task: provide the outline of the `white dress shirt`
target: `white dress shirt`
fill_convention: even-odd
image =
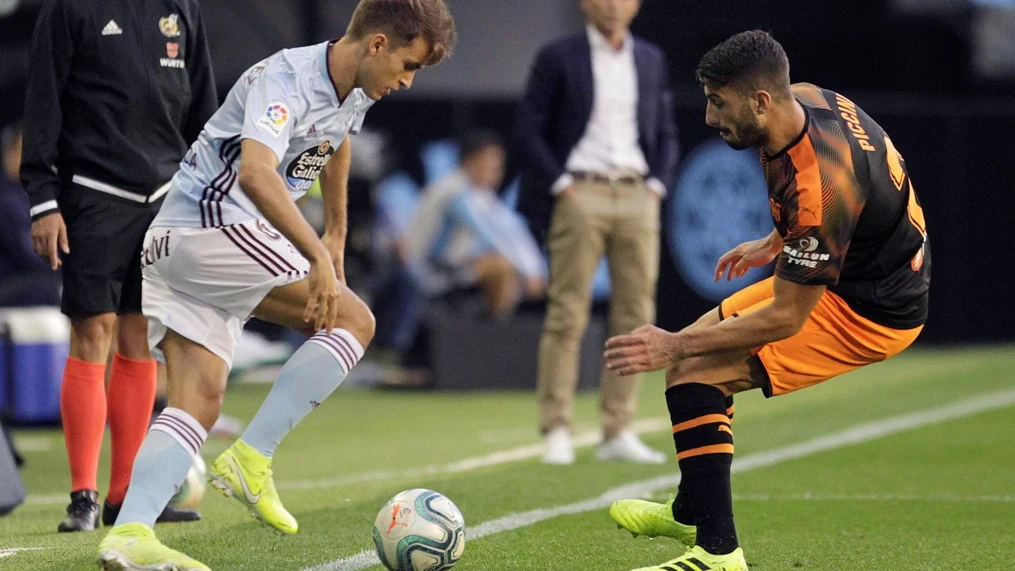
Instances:
[[[570,172],[581,171],[594,172],[606,174],[619,171],[632,172],[645,176],[650,169],[640,146],[637,115],[638,97],[637,71],[634,60],[634,41],[628,32],[619,50],[614,49],[598,29],[589,23],[586,27],[590,45],[594,92],[592,111],[585,132],[570,154],[565,165],[565,172],[551,187],[552,194],[558,194],[573,183],[574,179]],[[646,185],[661,196],[666,193],[662,182],[652,178],[645,181]]]

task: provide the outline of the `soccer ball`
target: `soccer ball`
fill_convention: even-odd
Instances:
[[[443,571],[449,569],[461,558],[465,545],[464,520],[462,514],[452,501],[439,493],[425,489],[411,489],[397,494],[382,507],[375,520],[373,531],[373,537],[380,560],[390,571]]]
[[[199,453],[194,458],[193,464],[185,479],[169,502],[170,506],[182,509],[196,509],[204,495],[206,487],[207,473],[206,465]]]

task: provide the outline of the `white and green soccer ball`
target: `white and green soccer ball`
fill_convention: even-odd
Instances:
[[[193,464],[184,481],[169,502],[170,506],[181,509],[196,509],[204,495],[207,483],[207,470],[206,465],[199,453],[194,458]]]
[[[465,547],[464,519],[460,511],[451,500],[439,493],[425,489],[412,489],[401,492],[392,498],[382,507],[375,520],[373,531],[373,536],[379,558],[388,569],[394,571],[444,571],[450,569],[461,557]]]

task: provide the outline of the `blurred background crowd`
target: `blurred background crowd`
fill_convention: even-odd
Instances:
[[[670,330],[681,327],[744,283],[713,283],[714,261],[731,246],[771,231],[764,183],[755,155],[728,149],[704,123],[704,99],[692,73],[703,51],[735,32],[755,28],[770,30],[789,52],[793,81],[807,81],[848,95],[888,131],[905,157],[923,203],[936,253],[929,322],[922,343],[989,342],[1015,338],[1009,323],[1015,300],[1015,264],[1008,246],[1015,219],[1008,201],[1015,187],[1015,2],[1000,0],[875,0],[827,1],[645,0],[631,31],[661,46],[668,60],[681,153],[677,174],[662,205],[657,324]],[[390,97],[369,112],[363,133],[354,138],[346,276],[351,287],[369,301],[378,319],[377,339],[350,383],[459,388],[534,386],[536,350],[547,285],[546,255],[517,212],[519,157],[513,141],[517,104],[537,50],[550,39],[580,31],[585,23],[577,0],[450,1],[461,38],[454,58],[422,75],[412,89]],[[0,307],[57,305],[59,278],[30,250],[28,202],[17,182],[21,132],[33,127],[22,122],[31,33],[41,0],[0,0],[0,127],[2,131],[3,175],[0,179]],[[279,49],[318,42],[342,33],[356,0],[200,0],[220,98],[247,67]],[[239,374],[284,361],[299,341],[285,331],[252,320],[235,361]],[[484,369],[459,361],[486,354],[488,336],[516,340],[528,361]],[[611,292],[606,266],[601,264],[593,284],[594,316],[589,335],[604,335],[601,323]],[[319,193],[311,192],[299,205],[309,220],[323,228]],[[464,263],[482,253],[482,264]],[[762,279],[762,270],[745,279]]]

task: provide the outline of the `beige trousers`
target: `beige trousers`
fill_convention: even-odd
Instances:
[[[557,199],[547,238],[550,263],[548,306],[539,349],[537,392],[540,405],[540,429],[545,432],[562,426],[571,428],[578,371],[578,349],[589,318],[593,274],[604,253],[608,261],[612,285],[609,315],[609,335],[628,332],[655,319],[655,295],[659,264],[660,198],[641,183],[632,184],[583,181],[577,183],[575,195]],[[606,440],[629,427],[636,409],[641,376],[619,377],[604,369],[601,380],[601,417]]]

